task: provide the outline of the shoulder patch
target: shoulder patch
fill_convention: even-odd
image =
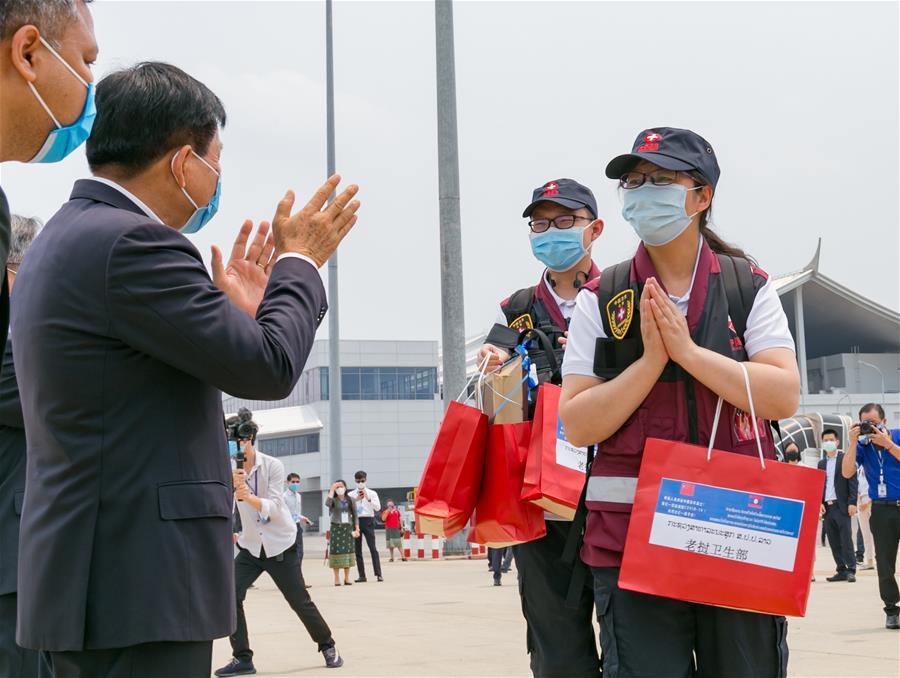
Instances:
[[[530,314],[526,313],[518,317],[509,323],[508,327],[521,331],[526,331],[534,328],[533,320]]]
[[[634,307],[635,293],[633,289],[629,288],[620,292],[610,299],[606,306],[606,310],[607,318],[611,332],[614,338],[621,341],[626,336],[634,315]]]

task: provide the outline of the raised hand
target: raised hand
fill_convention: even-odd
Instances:
[[[253,221],[245,220],[234,242],[227,266],[223,264],[222,252],[216,245],[212,246],[212,278],[215,285],[226,294],[234,305],[254,317],[264,294],[274,260],[275,243],[273,237],[269,234],[270,224],[265,221],[261,222],[253,239],[248,248],[248,240],[253,229]]]
[[[644,290],[649,292],[649,304],[667,352],[674,362],[681,363],[696,346],[690,334],[686,319],[655,279],[652,277],[647,279]]]
[[[294,193],[290,190],[278,204],[273,222],[275,246],[278,254],[293,252],[309,257],[319,267],[324,264],[356,222],[356,213],[361,203],[357,200],[351,200],[358,191],[358,185],[351,185],[336,197],[329,206],[324,207],[328,198],[337,188],[340,182],[340,175],[334,175],[319,188],[304,208],[291,215],[295,199]]]
[[[650,304],[650,292],[647,285],[645,285],[640,300],[640,314],[641,332],[644,351],[643,357],[654,365],[661,373],[670,358],[653,314]]]

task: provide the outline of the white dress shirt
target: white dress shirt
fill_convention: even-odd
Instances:
[[[286,506],[290,512],[293,520],[296,523],[300,523],[306,518],[302,513],[302,502],[300,493],[289,489],[287,489],[283,495]]]
[[[826,470],[825,501],[835,501],[837,500],[834,482],[836,466],[837,456],[835,453],[835,456],[827,459]]]
[[[348,493],[350,498],[354,500],[357,511],[357,516],[361,518],[365,517],[370,518],[374,517],[375,513],[381,509],[380,501],[377,492],[367,487],[365,490],[367,497],[357,501],[356,500],[360,493],[359,489],[353,489]]]
[[[285,475],[283,463],[278,459],[256,451],[254,465],[247,473],[247,484],[253,494],[261,500],[261,506],[259,512],[247,501],[236,501],[241,520],[242,530],[237,545],[247,550],[256,557],[260,557],[262,546],[267,557],[274,557],[293,547],[296,539],[296,527],[289,510],[284,501]]]

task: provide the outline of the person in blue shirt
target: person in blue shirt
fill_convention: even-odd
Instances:
[[[850,444],[842,462],[842,473],[848,479],[856,473],[857,465],[862,466],[869,486],[869,495],[872,501],[870,524],[874,540],[879,589],[886,615],[886,629],[900,629],[900,591],[895,577],[898,548],[900,541],[900,430],[887,428],[883,407],[875,403],[863,405],[859,413],[860,423],[849,428]]]

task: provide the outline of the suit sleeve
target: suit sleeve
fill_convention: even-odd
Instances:
[[[112,333],[130,346],[227,393],[241,398],[271,400],[286,398],[298,380],[312,346],[318,326],[327,309],[323,284],[314,266],[298,258],[286,258],[276,263],[255,320],[231,304],[226,295],[214,286],[195,247],[177,231],[162,225],[150,223],[134,227],[119,237],[111,250],[107,264],[107,310]]]
[[[7,340],[0,371],[0,425],[16,428],[24,429],[24,424],[15,371],[14,367],[11,341]]]

